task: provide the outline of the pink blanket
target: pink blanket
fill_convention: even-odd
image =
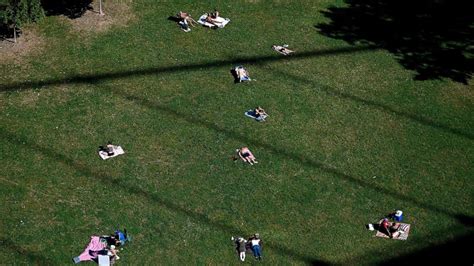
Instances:
[[[102,243],[99,236],[91,236],[91,240],[90,242],[84,251],[84,252],[79,255],[80,262],[81,261],[88,261],[93,259],[97,256],[92,256],[90,255],[90,251],[99,251],[104,249],[105,247],[106,249],[106,243]]]

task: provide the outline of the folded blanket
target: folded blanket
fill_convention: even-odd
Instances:
[[[217,26],[219,28],[224,28],[230,21],[230,19],[228,18],[216,17],[218,18],[212,19],[214,20],[214,24],[206,21],[207,15],[208,14],[205,14],[201,16],[197,22],[202,25],[207,27],[211,27],[212,28]]]
[[[104,160],[115,157],[119,155],[121,155],[125,153],[121,146],[114,146],[114,154],[109,156],[107,152],[103,151],[102,150],[98,152],[100,157]]]
[[[99,236],[91,236],[91,240],[90,242],[84,251],[77,257],[73,259],[75,263],[78,263],[82,261],[88,261],[92,260],[96,258],[94,251],[98,251],[103,250],[107,246],[106,242],[101,242]]]

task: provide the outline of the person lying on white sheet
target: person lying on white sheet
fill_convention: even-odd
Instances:
[[[219,11],[217,10],[213,11],[215,12],[207,13],[206,19],[205,17],[205,22],[209,23],[215,26],[220,27],[220,28],[224,26],[223,23],[227,20],[219,16]]]
[[[284,46],[274,45],[273,44],[272,49],[284,55],[288,55],[294,52],[294,51],[291,50]]]

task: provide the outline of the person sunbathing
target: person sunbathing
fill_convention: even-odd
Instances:
[[[237,150],[238,152],[239,157],[245,162],[246,162],[252,165],[255,163],[259,163],[256,160],[256,159],[252,153],[248,148],[249,147],[242,147],[242,148]]]
[[[219,11],[215,9],[214,12],[208,13],[207,14],[205,21],[218,27],[219,27],[222,19],[219,19]]]
[[[108,155],[106,156],[113,156],[115,154],[114,149],[115,149],[114,145],[110,142],[109,141],[105,147],[103,146],[99,146],[99,150],[102,152],[104,152]]]
[[[240,66],[236,68],[235,67],[235,72],[239,81],[239,82],[246,81],[250,80],[248,71],[244,68],[244,67]]]
[[[274,45],[273,44],[272,49],[282,54],[287,55],[288,55],[294,52],[294,51],[291,50],[284,46]]]
[[[264,121],[268,116],[268,115],[263,108],[259,107],[256,107],[254,111],[256,120],[259,121]]]
[[[216,9],[213,10],[215,11],[208,14],[212,17],[211,18],[215,19],[219,17],[219,11]]]
[[[178,12],[177,16],[184,24],[193,26],[194,28],[197,23],[191,16],[190,14],[185,12],[179,11],[179,14]]]
[[[255,113],[257,117],[262,116],[268,116],[268,115],[265,111],[264,109],[259,106],[259,108],[258,106],[255,110]]]

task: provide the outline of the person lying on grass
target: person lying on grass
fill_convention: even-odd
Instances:
[[[265,120],[266,117],[268,117],[268,115],[265,111],[264,109],[259,106],[260,107],[255,108],[255,111],[254,109],[256,120],[261,121]]]
[[[217,21],[217,20],[219,17],[219,11],[215,9],[214,12],[208,13],[207,12],[207,16],[205,20],[205,21],[212,24],[216,26],[219,26],[219,23],[222,21]]]
[[[259,163],[256,160],[256,159],[252,153],[248,148],[249,147],[242,147],[242,148],[237,150],[239,156],[243,161],[248,163],[252,165],[255,163]]]
[[[113,156],[115,154],[114,149],[114,145],[110,142],[109,141],[105,147],[103,146],[99,146],[99,150],[104,152],[107,153],[107,156]]]
[[[284,46],[274,45],[273,44],[272,49],[284,55],[288,55],[294,52],[295,51],[291,50]]]
[[[179,11],[179,14],[178,12],[177,17],[187,25],[190,25],[194,27],[197,23],[191,16],[190,14],[185,12]]]
[[[248,71],[242,66],[239,66],[234,69],[235,73],[236,77],[237,75],[238,82],[246,81],[250,81],[252,79],[250,79]]]

